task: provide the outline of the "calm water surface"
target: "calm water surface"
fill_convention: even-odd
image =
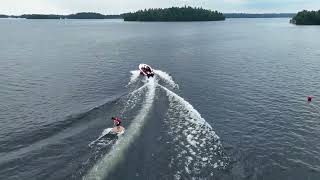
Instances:
[[[0,179],[193,179],[250,179],[283,180],[320,179],[320,60],[320,28],[316,26],[295,26],[288,23],[290,19],[228,19],[223,22],[154,23],[126,22],[116,20],[43,20],[0,19]],[[125,137],[105,137],[99,142],[89,146],[105,129],[112,126],[110,117],[116,115],[121,116],[127,129]],[[156,78],[147,80],[137,76],[136,70],[139,63],[146,63],[157,69]],[[311,103],[305,102],[308,95],[315,97]]]

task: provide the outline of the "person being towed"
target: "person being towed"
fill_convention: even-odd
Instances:
[[[114,126],[111,131],[114,133],[119,134],[123,134],[125,130],[126,129],[122,126],[121,125],[121,119],[117,117],[112,117],[111,119],[113,120],[114,124]]]

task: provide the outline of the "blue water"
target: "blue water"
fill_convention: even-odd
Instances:
[[[320,28],[316,26],[296,26],[288,23],[289,19],[279,19],[228,19],[223,22],[196,22],[162,23],[124,22],[120,20],[44,20],[0,19],[0,179],[85,179],[94,175],[95,179],[258,179],[282,180],[320,179],[320,108],[319,104],[320,90],[319,72],[320,66]],[[110,117],[115,115],[121,116],[127,129],[126,135],[118,140],[103,139],[103,145],[87,146],[107,128],[113,126]],[[159,71],[155,80],[147,80],[141,77],[128,86],[132,75],[130,71],[135,70],[140,63],[147,63]],[[305,102],[308,95],[315,97],[311,103]],[[166,73],[170,75],[177,86],[168,80]],[[100,167],[99,171],[93,171],[94,167]]]

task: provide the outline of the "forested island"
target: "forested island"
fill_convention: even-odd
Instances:
[[[293,17],[290,21],[292,23],[298,25],[320,25],[320,10],[316,11],[310,11],[304,10],[302,11],[297,13],[297,15]]]
[[[106,16],[102,14],[98,13],[78,13],[76,14],[72,14],[65,17],[65,18],[70,19],[106,19]]]
[[[0,18],[9,18],[7,17],[9,16],[5,15],[0,14]]]
[[[263,13],[259,14],[255,13],[254,14],[250,13],[224,13],[224,16],[227,18],[291,18],[295,16],[297,14],[295,13]]]
[[[23,14],[25,15],[18,16],[18,18],[33,19],[59,19],[63,17],[59,15],[53,15],[37,14]]]
[[[82,12],[80,13],[72,14],[68,15],[64,15],[46,14],[26,14],[19,16],[14,16],[0,15],[0,18],[9,18],[9,17],[13,18],[17,18],[34,19],[121,19],[123,18],[119,15],[104,15],[99,13],[89,12]]]
[[[170,7],[172,8],[167,8],[161,9],[163,8],[149,9],[142,10],[135,12],[122,14],[124,21],[218,21],[225,20],[225,18],[223,14],[217,11],[207,10],[202,8],[182,7]]]

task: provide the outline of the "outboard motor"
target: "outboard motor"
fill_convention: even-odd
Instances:
[[[147,75],[148,79],[149,77],[153,77],[155,75],[152,73],[148,73]]]

